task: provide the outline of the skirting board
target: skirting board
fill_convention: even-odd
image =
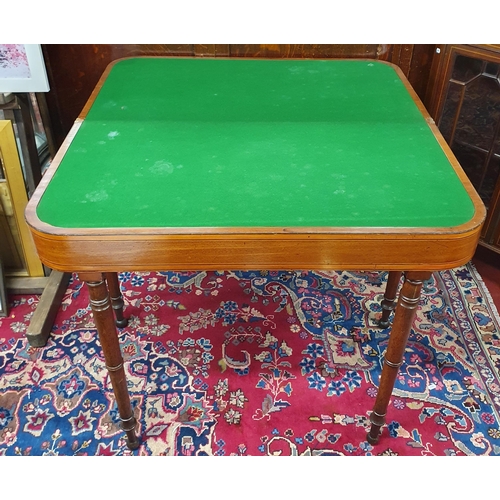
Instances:
[[[66,290],[71,274],[52,270],[50,276],[45,278],[11,278],[6,281],[6,287],[10,293],[20,293],[25,294],[30,293],[37,294],[41,294],[40,300],[31,319],[26,335],[29,343],[32,347],[41,347],[45,346],[53,326],[55,317],[61,304],[62,298]]]
[[[18,295],[21,294],[30,294],[41,295],[48,284],[50,277],[9,277],[5,279],[5,284],[10,294]]]

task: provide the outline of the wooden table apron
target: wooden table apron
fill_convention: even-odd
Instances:
[[[302,269],[391,270],[383,303],[382,326],[388,326],[392,309],[396,310],[367,440],[377,443],[421,293],[422,284],[433,271],[453,268],[468,262],[476,249],[486,209],[417,96],[398,67],[376,61],[131,58],[110,64],[27,206],[26,217],[41,260],[49,267],[66,272],[77,272],[88,288],[90,301],[129,448],[136,449],[139,445],[115,323],[125,325],[117,271]],[[401,273],[405,276],[397,299]]]

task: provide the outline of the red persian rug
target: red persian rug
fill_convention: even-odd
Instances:
[[[75,276],[70,282],[47,346],[39,349],[29,347],[24,335],[39,296],[12,296],[8,318],[0,318],[0,455],[322,455],[500,455],[500,321],[489,294],[471,263],[449,272],[435,273],[426,285],[388,412],[387,424],[378,445],[369,445],[366,435],[390,330],[375,326],[388,273],[350,272],[208,272],[120,273],[128,326],[119,331],[142,446],[134,453],[127,449],[118,423],[117,412],[84,287]]]

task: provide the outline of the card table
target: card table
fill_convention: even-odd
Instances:
[[[400,68],[377,60],[352,60],[140,57],[118,60],[109,65],[29,202],[25,214],[40,258],[50,269],[76,273],[87,284],[91,307],[129,448],[138,448],[137,424],[132,412],[116,327],[126,325],[117,274],[123,271],[211,270],[389,270],[381,323],[388,327],[391,310],[396,309],[367,440],[377,444],[423,285],[433,272],[462,265],[473,257],[485,216],[485,207]],[[398,295],[401,275],[405,277]]]

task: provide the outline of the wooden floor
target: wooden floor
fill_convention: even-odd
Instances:
[[[500,255],[481,246],[478,246],[474,257],[472,261],[486,285],[490,293],[498,311],[500,312]]]

